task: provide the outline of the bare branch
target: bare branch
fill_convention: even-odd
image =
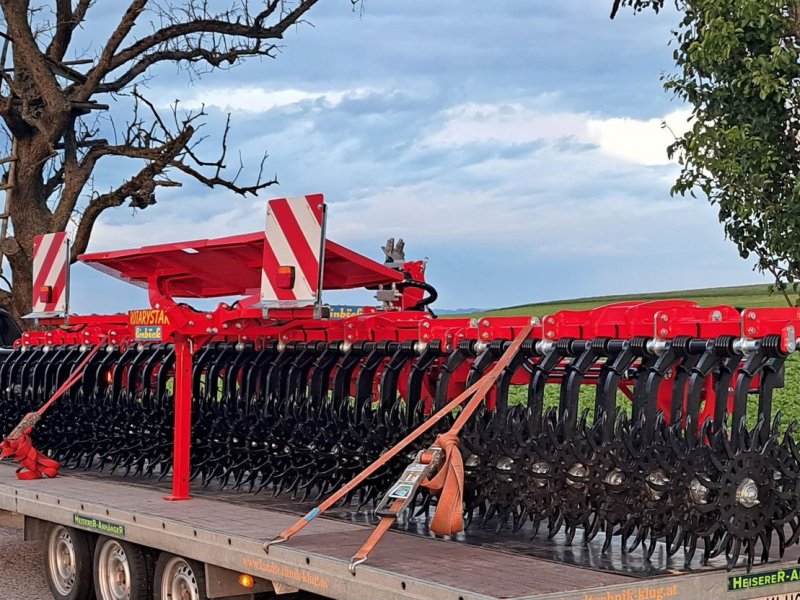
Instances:
[[[161,109],[134,86],[145,83],[157,65],[174,64],[191,78],[213,71],[228,69],[251,57],[276,58],[283,35],[292,26],[303,22],[304,15],[320,0],[131,0],[102,3],[121,12],[115,27],[101,45],[75,49],[77,32],[97,0],[0,0],[0,124],[18,147],[14,186],[9,194],[9,212],[19,250],[9,261],[14,279],[12,304],[19,315],[30,311],[31,288],[30,267],[33,239],[40,233],[64,230],[74,224],[76,232],[72,258],[85,251],[97,219],[105,210],[127,204],[138,210],[154,205],[158,188],[177,187],[188,178],[242,195],[255,194],[278,181],[263,177],[267,153],[263,156],[254,182],[240,154],[234,165],[228,152],[237,152],[229,142],[231,127],[230,114],[220,135],[205,135],[205,109],[186,111],[177,101],[167,110]],[[96,168],[109,157],[115,157],[114,164],[132,164],[129,177],[106,189],[96,190]],[[98,94],[113,94],[116,111],[107,111],[113,103],[95,101]],[[125,121],[113,119],[115,112],[131,105]],[[212,142],[220,145],[209,155],[206,150]]]
[[[161,150],[160,156],[143,168],[132,178],[113,191],[98,196],[92,199],[84,211],[76,232],[72,250],[72,257],[74,261],[79,255],[85,252],[94,224],[101,213],[109,208],[121,206],[124,202],[133,196],[152,189],[155,180],[185,148],[192,136],[195,130],[189,125],[180,135],[165,145]]]
[[[7,2],[2,6],[8,28],[8,32],[14,46],[14,61],[17,69],[24,68],[24,72],[32,81],[35,85],[35,91],[55,115],[47,115],[52,118],[57,115],[63,118],[69,107],[65,96],[37,45],[28,20],[28,12],[24,3],[11,4]],[[33,99],[27,96],[26,100]]]
[[[118,91],[118,82],[129,81],[157,62],[189,60],[193,62],[204,60],[213,66],[218,67],[225,62],[233,65],[239,57],[260,55],[272,56],[275,49],[274,43],[262,48],[261,41],[269,39],[281,39],[288,28],[299,22],[303,15],[316,4],[319,0],[302,0],[295,9],[284,14],[275,25],[268,27],[263,26],[265,20],[274,13],[280,4],[274,0],[269,0],[266,9],[253,18],[242,20],[238,18],[229,20],[221,18],[199,18],[169,25],[119,51],[108,64],[99,64],[92,71],[97,82],[111,72],[135,61],[128,71],[109,84],[109,91]],[[251,43],[232,44],[228,47],[222,48],[222,40],[237,38]],[[210,37],[211,48],[203,48],[204,35]],[[85,87],[79,95],[85,96]]]
[[[161,62],[185,62],[196,63],[202,61],[213,67],[222,68],[225,63],[232,66],[241,59],[250,56],[264,56],[273,58],[278,45],[272,44],[264,48],[257,44],[254,48],[239,47],[226,51],[218,51],[201,48],[195,48],[184,50],[166,50],[145,55],[145,56],[119,77],[110,82],[97,85],[97,91],[107,93],[120,92],[139,76],[152,66]]]
[[[59,61],[63,59],[71,39],[73,30],[75,26],[73,22],[74,16],[72,9],[72,0],[56,0],[56,28],[55,33],[47,49],[46,54],[53,60]]]
[[[77,100],[87,100],[95,91],[96,87],[113,66],[118,48],[128,35],[135,24],[137,19],[147,4],[147,0],[133,0],[126,11],[117,27],[108,40],[95,67],[89,70],[86,81],[79,89],[75,96]]]
[[[262,181],[263,166],[266,156],[262,160],[262,168],[258,178],[255,184],[242,186],[236,184],[236,180],[242,168],[237,173],[237,177],[232,180],[215,175],[210,177],[203,175],[200,171],[181,161],[173,161],[170,165],[209,187],[222,187],[234,192],[243,196],[248,194],[257,195],[258,192],[268,187],[279,183],[276,176],[269,180]]]

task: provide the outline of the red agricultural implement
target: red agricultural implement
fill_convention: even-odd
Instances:
[[[343,486],[438,411],[445,416],[383,468],[365,478],[341,500],[356,507],[374,506],[390,489],[401,507],[423,513],[442,501],[425,487],[394,485],[406,466],[457,420],[458,411],[440,411],[461,394],[466,403],[481,384],[489,388],[484,401],[458,427],[464,473],[463,508],[469,531],[494,530],[499,537],[523,529],[564,535],[568,544],[580,529],[585,540],[621,538],[624,551],[641,546],[648,558],[661,543],[670,557],[682,548],[689,563],[698,548],[704,560],[724,553],[731,568],[741,559],[750,568],[757,557],[765,560],[799,540],[800,459],[793,439],[794,425],[782,424],[772,405],[773,389],[783,386],[784,362],[794,352],[800,309],[703,307],[687,301],[626,302],[594,309],[528,317],[437,318],[429,307],[437,293],[425,280],[425,262],[405,260],[402,244],[387,243],[382,264],[324,238],[325,211],[321,195],[271,201],[266,232],[83,255],[83,263],[148,290],[150,308],[109,316],[68,316],[56,238],[40,239],[35,292],[42,328],[22,334],[0,363],[0,428],[11,432],[25,415],[39,410],[59,389],[62,394],[32,431],[34,446],[50,459],[70,467],[172,479],[172,500],[189,499],[190,482],[322,499]],[[322,303],[322,290],[374,289],[378,305],[344,313]],[[234,297],[208,312],[192,308],[191,299]],[[20,440],[35,418],[11,437]],[[31,457],[27,445],[17,458]],[[435,477],[438,463],[424,473]]]

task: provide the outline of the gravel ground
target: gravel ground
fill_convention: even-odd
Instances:
[[[4,600],[52,600],[42,570],[42,550],[40,541],[23,542],[22,526],[23,520],[20,515],[0,511],[0,597]]]

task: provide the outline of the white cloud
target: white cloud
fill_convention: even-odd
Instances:
[[[662,117],[643,120],[626,117],[605,118],[587,113],[559,111],[542,107],[540,101],[530,104],[517,103],[489,104],[470,103],[459,105],[444,112],[444,121],[441,127],[420,141],[421,146],[441,148],[485,144],[510,146],[539,142],[553,143],[568,140],[597,146],[603,153],[632,163],[649,166],[669,164],[666,149],[673,139],[688,129],[689,109],[676,110]]]
[[[181,103],[188,109],[196,109],[202,106],[217,108],[224,111],[258,113],[262,113],[277,108],[284,108],[308,102],[321,102],[333,107],[338,106],[344,99],[356,99],[365,97],[376,91],[371,88],[358,88],[343,90],[311,91],[291,88],[274,90],[268,90],[262,87],[254,86],[244,86],[232,88],[214,88],[208,89]]]
[[[670,112],[662,118],[643,120],[628,118],[589,119],[587,123],[588,134],[587,140],[598,145],[606,153],[641,165],[653,165],[668,164],[670,161],[665,150],[674,140],[676,136],[680,136],[688,130],[691,111],[687,109]]]
[[[526,103],[488,104],[466,103],[438,112],[442,125],[416,143],[411,142],[420,130],[410,126],[397,142],[408,141],[407,154],[398,158],[427,166],[413,178],[406,173],[403,184],[389,177],[378,180],[375,173],[405,168],[381,163],[368,152],[346,152],[359,160],[341,161],[330,149],[359,145],[352,133],[331,140],[313,115],[305,116],[316,137],[294,129],[279,136],[280,145],[275,152],[285,163],[274,165],[289,188],[264,191],[264,197],[323,190],[332,204],[328,223],[331,238],[346,244],[373,246],[376,240],[395,235],[469,245],[469,241],[494,238],[496,247],[510,249],[536,238],[535,248],[525,248],[529,256],[575,258],[589,255],[621,258],[650,243],[654,231],[680,231],[685,235],[719,229],[713,210],[701,203],[666,199],[676,171],[666,158],[665,148],[673,136],[660,125],[666,119],[677,133],[689,111],[675,111],[660,119],[606,118],[586,113],[549,110],[559,99],[543,94]],[[92,240],[92,249],[134,246],[177,240],[230,235],[260,228],[265,202],[259,199],[240,199],[220,190],[189,201],[173,202],[170,198],[184,195],[176,191],[157,211],[143,213],[140,219],[107,219]],[[345,92],[318,94],[287,89],[272,98],[273,105],[316,98],[342,102]],[[485,147],[465,164],[447,167],[448,155],[466,146]],[[309,162],[292,165],[292,152],[300,148],[319,158],[309,172]],[[541,148],[503,155],[498,149],[542,142]],[[141,240],[142,227],[158,222],[149,239]],[[702,225],[687,227],[682,223],[702,214]],[[302,171],[284,179],[283,173],[294,167]],[[241,99],[234,100],[243,111],[247,105]],[[426,158],[435,149],[437,160]]]
[[[248,142],[258,149],[267,141],[274,157],[269,164],[280,176],[282,187],[265,191],[261,199],[242,199],[224,191],[165,190],[156,210],[140,213],[136,219],[124,218],[124,211],[106,215],[92,242],[91,251],[248,232],[262,228],[266,198],[322,191],[329,200],[329,238],[378,259],[380,246],[387,237],[405,237],[410,258],[430,256],[433,284],[442,286],[443,306],[514,304],[536,299],[651,289],[692,288],[702,272],[710,284],[752,281],[749,265],[736,259],[734,247],[724,241],[714,208],[703,202],[668,197],[678,167],[666,159],[665,148],[672,138],[660,125],[665,118],[677,134],[689,113],[681,110],[648,120],[555,109],[559,98],[542,95],[515,103],[472,103],[431,110],[429,101],[416,96],[400,111],[387,110],[380,101],[355,110],[339,106],[348,96],[344,93],[285,92],[251,105],[231,94],[239,110],[297,106],[307,130],[292,126],[264,140],[252,137]],[[260,117],[270,125],[283,123],[283,113]],[[332,110],[319,111],[311,102],[325,102]],[[382,147],[389,139],[392,152]]]

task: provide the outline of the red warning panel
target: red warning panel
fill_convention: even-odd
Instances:
[[[274,199],[268,202],[262,268],[261,303],[263,308],[296,308],[314,305],[319,300],[324,249],[326,208],[323,194]]]
[[[32,302],[33,312],[27,317],[58,316],[67,314],[68,304],[69,263],[70,256],[68,236],[65,232],[54,233],[41,235],[34,237],[33,258],[33,293]]]

